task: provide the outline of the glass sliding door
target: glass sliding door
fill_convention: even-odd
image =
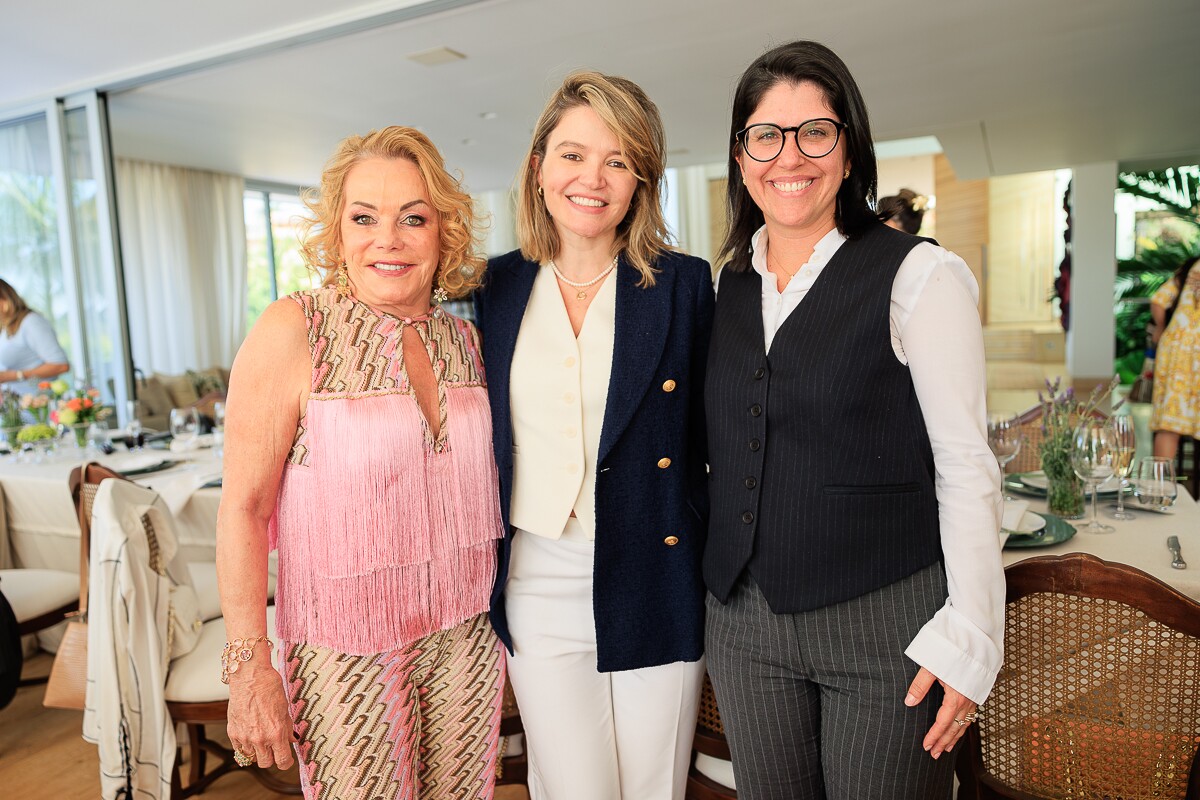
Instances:
[[[73,265],[77,317],[83,333],[82,361],[72,369],[76,379],[100,390],[103,400],[123,410],[131,389],[124,296],[116,244],[111,174],[104,98],[94,93],[60,103],[59,123],[61,132],[65,205],[65,218],[69,220],[69,243],[72,257],[64,261]]]

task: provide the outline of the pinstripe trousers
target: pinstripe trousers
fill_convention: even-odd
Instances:
[[[775,615],[751,577],[744,572],[724,606],[710,594],[707,599],[706,653],[709,671],[731,750],[739,800],[918,800],[950,798],[955,752],[934,760],[921,746],[942,701],[942,689],[936,684],[921,704],[911,709],[902,702],[919,667],[902,653],[915,634],[943,605],[947,596],[946,579],[940,563],[858,598],[808,612]]]

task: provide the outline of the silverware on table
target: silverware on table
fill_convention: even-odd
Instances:
[[[1177,536],[1171,535],[1167,540],[1167,546],[1173,557],[1171,564],[1172,568],[1179,569],[1186,569],[1187,565],[1183,559],[1181,553],[1181,548],[1179,540]]]

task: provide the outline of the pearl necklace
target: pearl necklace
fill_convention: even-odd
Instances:
[[[615,269],[618,263],[618,256],[614,256],[610,265],[592,279],[585,282],[575,282],[565,277],[553,260],[549,260],[548,264],[558,279],[570,286],[578,290],[575,297],[580,300],[586,299],[587,295],[586,289],[599,282]]]

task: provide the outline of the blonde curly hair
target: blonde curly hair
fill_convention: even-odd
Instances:
[[[328,286],[335,282],[337,269],[344,261],[341,248],[339,219],[345,204],[344,188],[347,175],[355,164],[370,158],[400,158],[415,163],[427,187],[433,207],[439,214],[439,263],[433,284],[444,289],[452,300],[468,296],[482,281],[486,264],[479,252],[480,236],[470,195],[463,191],[459,180],[447,172],[442,156],[427,136],[412,127],[390,126],[364,135],[352,135],[343,140],[324,167],[319,188],[306,190],[301,197],[313,216],[300,221],[301,252],[308,265],[323,275],[322,284]]]

